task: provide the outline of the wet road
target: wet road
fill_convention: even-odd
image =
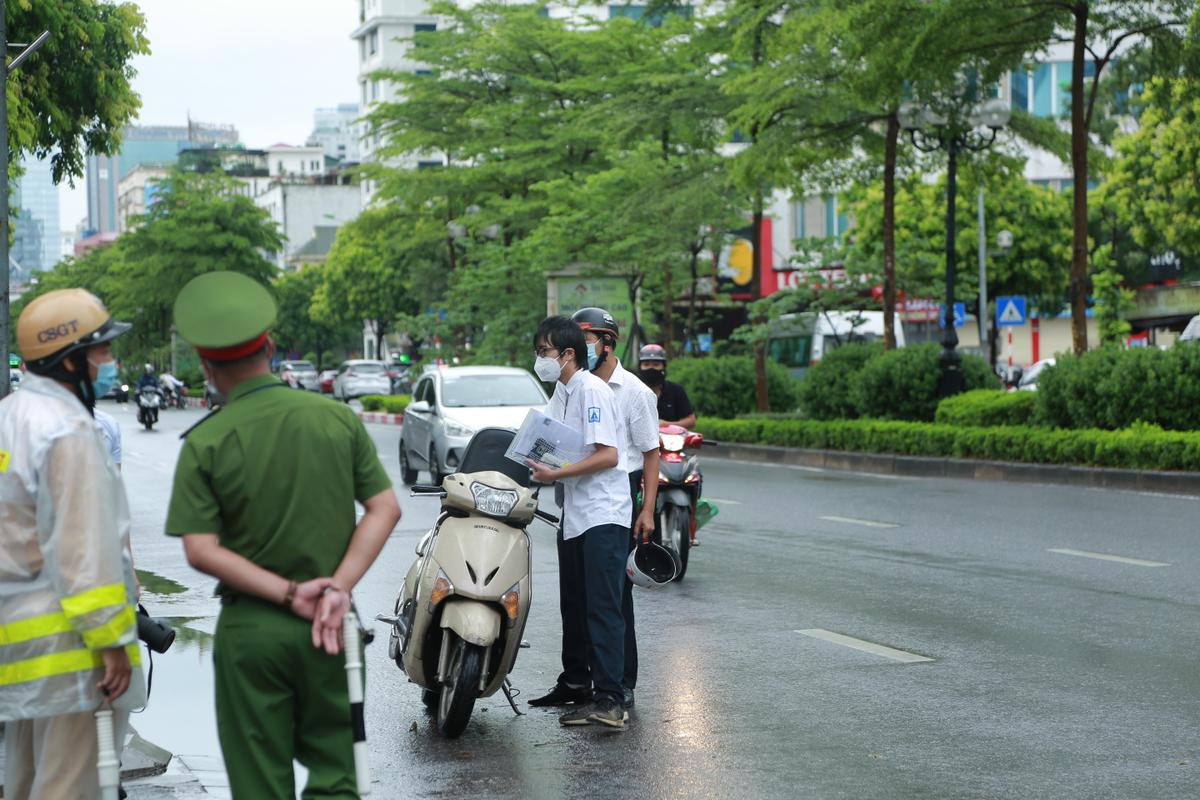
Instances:
[[[413,687],[388,660],[383,635],[368,651],[368,731],[377,797],[608,798],[1194,798],[1200,795],[1200,677],[1194,661],[1200,643],[1198,499],[981,482],[901,479],[733,463],[707,458],[705,488],[722,512],[705,530],[684,583],[636,597],[642,662],[635,714],[625,732],[560,728],[555,713],[532,709],[516,718],[500,695],[481,702],[465,734],[456,741],[439,740]],[[212,711],[209,639],[218,607],[210,597],[213,582],[188,568],[177,542],[160,535],[179,433],[199,412],[170,412],[155,432],[138,431],[126,406],[121,408],[138,567],[161,577],[146,598],[154,614],[177,617],[187,638],[156,662],[153,703],[134,723],[146,738],[185,756],[217,753]],[[522,652],[512,678],[526,699],[548,690],[558,671],[557,589],[552,531],[534,523],[535,598],[525,636],[533,648]],[[370,614],[389,609],[414,547],[436,514],[436,501],[402,497],[406,516],[357,593],[359,607]],[[386,465],[398,484],[397,427],[370,426]]]

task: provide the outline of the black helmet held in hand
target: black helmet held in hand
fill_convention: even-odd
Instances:
[[[598,334],[608,333],[615,339],[619,338],[619,332],[618,325],[614,317],[604,309],[593,307],[579,309],[572,316],[572,320],[578,324],[585,332],[589,331]]]

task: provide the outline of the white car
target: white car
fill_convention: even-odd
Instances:
[[[339,367],[333,382],[333,397],[344,402],[367,395],[389,395],[391,391],[391,381],[382,361],[360,359],[343,362]]]
[[[531,407],[543,411],[549,400],[540,383],[526,370],[517,367],[454,367],[432,370],[421,375],[410,403],[405,410],[399,444],[399,456],[402,478],[406,484],[415,484],[419,468],[428,470],[435,485],[459,467],[464,449],[476,431],[488,427],[519,428]]]
[[[1049,358],[1040,360],[1031,365],[1022,375],[1017,386],[1017,391],[1037,391],[1037,382],[1046,368],[1055,366],[1056,358]]]

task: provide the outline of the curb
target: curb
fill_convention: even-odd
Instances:
[[[364,423],[375,424],[394,425],[398,426],[402,425],[403,419],[403,414],[394,414],[378,412],[372,412],[356,411],[357,415],[361,418]]]
[[[844,471],[851,471],[910,477],[967,479],[1066,485],[1134,491],[1200,496],[1200,473],[1141,470],[1039,464],[971,459],[939,458],[878,453],[792,448],[722,442],[720,447],[704,453],[708,457]]]

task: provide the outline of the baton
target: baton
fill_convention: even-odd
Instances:
[[[360,641],[359,621],[355,612],[351,609],[345,616],[343,626],[343,635],[349,696],[353,737],[353,751],[358,795],[363,796],[370,794],[370,775],[365,730],[361,648]]]
[[[118,800],[119,775],[120,767],[114,744],[113,713],[111,709],[104,708],[95,712],[96,729],[98,746],[97,767],[101,800]]]

